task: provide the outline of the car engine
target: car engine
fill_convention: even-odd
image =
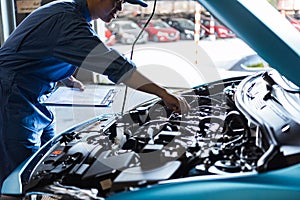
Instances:
[[[226,175],[254,173],[260,173],[286,167],[300,162],[300,111],[299,88],[294,87],[275,71],[271,70],[246,77],[233,78],[201,85],[192,89],[179,92],[189,102],[190,110],[186,113],[179,114],[171,111],[158,99],[151,100],[127,112],[122,116],[101,116],[62,134],[42,149],[25,168],[21,178],[25,199],[41,199],[45,197],[52,199],[104,199],[116,193],[130,191],[170,181],[179,181],[186,178],[193,177],[221,176]]]

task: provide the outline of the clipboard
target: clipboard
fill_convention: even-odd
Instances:
[[[107,88],[95,87],[87,88],[86,87],[84,91],[82,91],[77,88],[71,88],[63,86],[62,87],[58,87],[51,93],[49,97],[45,99],[42,103],[43,105],[52,106],[79,106],[102,107],[109,107],[113,101],[114,98],[117,93],[116,89]]]

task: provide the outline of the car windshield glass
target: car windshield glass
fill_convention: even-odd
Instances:
[[[225,26],[218,21],[218,20],[215,20],[215,25],[218,26]]]
[[[125,23],[121,25],[122,29],[127,30],[131,30],[138,29],[138,25],[134,23]]]
[[[157,21],[153,22],[153,27],[158,28],[169,28],[169,25],[166,23],[162,21]]]
[[[194,23],[192,21],[188,20],[178,20],[178,22],[182,28],[189,29],[194,29],[195,27]]]

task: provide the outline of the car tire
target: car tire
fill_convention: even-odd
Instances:
[[[153,36],[153,41],[155,42],[159,42],[158,36],[154,35],[156,36]]]

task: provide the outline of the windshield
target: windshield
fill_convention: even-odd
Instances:
[[[174,20],[177,21],[179,23],[182,28],[189,29],[194,29],[195,27],[195,25],[192,21],[183,19],[176,19],[178,20]]]
[[[132,30],[140,28],[138,26],[138,25],[132,22],[130,23],[131,22],[127,23],[121,24],[122,29],[127,30]]]
[[[166,23],[162,21],[158,20],[160,21],[153,21],[152,23],[154,28],[162,29],[165,28],[169,28],[170,26]]]

